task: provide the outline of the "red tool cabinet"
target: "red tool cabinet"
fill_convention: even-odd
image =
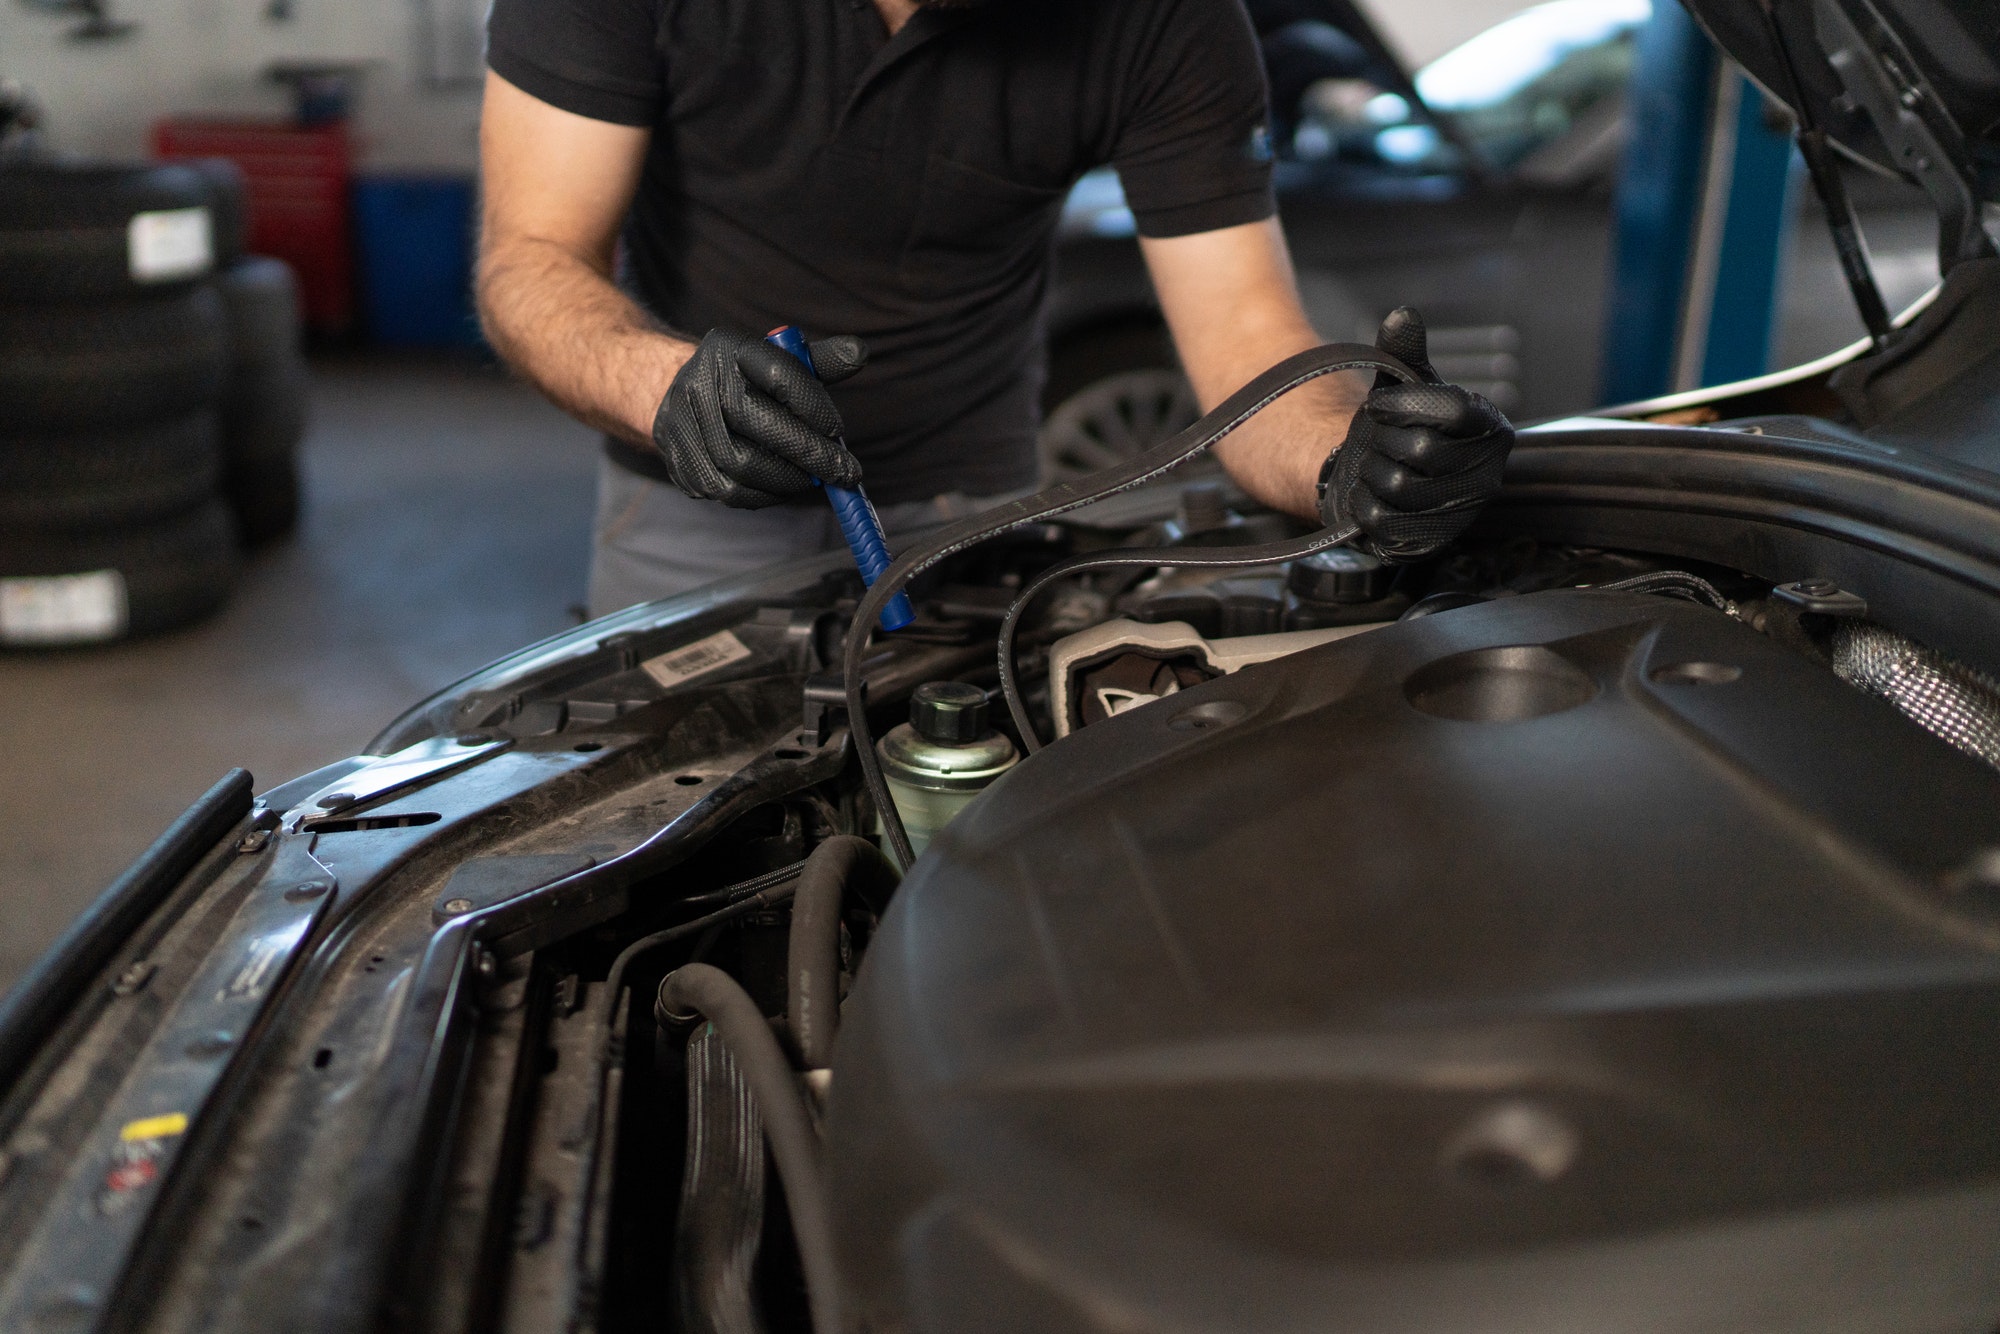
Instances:
[[[306,324],[315,332],[334,335],[348,333],[355,319],[354,267],[349,198],[352,154],[345,124],[302,126],[272,122],[172,118],[157,123],[152,133],[155,156],[167,159],[219,157],[235,161],[248,179],[248,248],[255,253],[284,259],[298,275]]]

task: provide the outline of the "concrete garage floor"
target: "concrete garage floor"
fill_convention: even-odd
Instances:
[[[403,358],[317,363],[314,425],[304,449],[306,509],[298,536],[252,558],[233,599],[218,617],[177,634],[99,650],[0,655],[0,991],[10,985],[64,926],[194,799],[234,765],[251,769],[260,790],[357,751],[404,707],[500,655],[570,626],[584,595],[596,454],[594,435],[497,370]]]

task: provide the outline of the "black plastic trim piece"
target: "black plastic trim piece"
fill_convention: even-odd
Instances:
[[[424,1267],[438,1222],[443,1173],[456,1151],[454,1110],[463,1094],[474,1042],[481,960],[518,958],[625,911],[629,887],[676,864],[743,813],[779,795],[825,781],[841,770],[852,754],[845,732],[804,760],[780,759],[772,752],[792,746],[794,725],[787,721],[767,748],[635,849],[507,901],[453,917],[435,931],[413,974],[381,1068],[370,1078],[379,1106],[369,1152],[352,1181],[350,1222],[336,1232],[330,1260],[343,1274],[333,1306],[314,1306],[311,1319],[326,1327],[414,1328],[422,1323],[425,1299]],[[351,942],[351,921],[394,868],[384,868],[355,879],[338,911],[315,928],[309,954],[294,965],[230,1067],[232,1086],[217,1091],[209,1112],[174,1165],[111,1299],[106,1331],[145,1328],[183,1225],[226,1146],[221,1133],[252,1072],[264,1066],[273,1045],[292,1029],[322,977]]]
[[[150,915],[213,846],[250,813],[254,782],[248,770],[234,769],[185,811],[132,865],[83,912],[0,1003],[0,1088],[11,1088],[33,1058],[133,932]]]
[[[1779,583],[1821,577],[1864,599],[1876,621],[1989,671],[2000,665],[2000,627],[1992,613],[2000,592],[2000,478],[1973,468],[1904,451],[1704,429],[1609,426],[1524,432],[1509,465],[1504,493],[1480,523],[1485,534],[1518,533],[1581,545],[1621,547],[1711,562]]]

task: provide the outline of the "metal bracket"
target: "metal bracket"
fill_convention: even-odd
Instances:
[[[434,737],[362,767],[306,799],[285,815],[283,827],[288,833],[307,830],[324,821],[346,817],[362,805],[440,777],[492,757],[514,745],[512,740],[479,734],[463,737]]]
[[[436,899],[433,908],[433,922],[440,924],[454,917],[481,910],[535,890],[597,864],[595,857],[583,852],[546,855],[506,855],[479,857],[460,864]]]
[[[803,722],[798,738],[801,743],[815,749],[825,745],[839,720],[845,717],[847,707],[845,686],[838,674],[824,673],[808,677],[803,688]],[[865,705],[867,691],[863,682],[863,700]]]
[[[1811,578],[1777,586],[1772,591],[1773,598],[1794,608],[1800,613],[1821,615],[1844,619],[1861,619],[1868,615],[1868,605],[1864,598],[1844,590],[1829,579]]]
[[[1911,174],[1930,197],[1940,216],[1939,271],[1946,274],[1961,261],[1994,256],[1996,247],[1982,226],[1980,202],[1961,165],[1967,151],[1964,134],[1922,74],[1901,40],[1868,0],[1819,0],[1815,7],[1815,30],[1828,62],[1850,97],[1866,112],[1900,167]]]
[[[1791,43],[1777,18],[1773,0],[1759,0],[1764,28],[1780,60],[1785,87],[1778,90],[1797,116],[1796,142],[1815,190],[1819,196],[1843,275],[1875,350],[1884,348],[1892,331],[1892,322],[1879,288],[1857,216],[1843,179],[1840,163],[1824,128],[1816,123],[1811,102],[1805,96]],[[1817,37],[1809,37],[1820,60],[1825,54],[1817,50]]]

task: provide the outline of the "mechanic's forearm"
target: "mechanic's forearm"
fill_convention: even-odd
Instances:
[[[1283,396],[1217,445],[1215,453],[1239,486],[1259,502],[1309,520],[1317,516],[1317,479],[1326,458],[1344,441],[1351,419],[1367,395],[1367,381],[1358,374],[1338,373],[1310,382]],[[1208,411],[1257,375],[1297,353],[1319,346],[1322,341],[1301,316],[1292,317],[1279,305],[1263,320],[1241,306],[1227,312],[1228,341],[1217,340],[1215,327],[1188,331],[1180,345],[1202,348],[1190,372],[1201,408]]]
[[[1321,344],[1301,305],[1284,237],[1275,219],[1176,238],[1141,238],[1141,245],[1177,348],[1203,410],[1207,412],[1258,375],[1287,358]],[[1314,381],[1286,395],[1216,446],[1216,453],[1237,482],[1257,501],[1308,519],[1317,515],[1317,478],[1325,459],[1345,438],[1350,421],[1368,392],[1360,376],[1336,375]]]
[[[558,244],[526,238],[488,244],[481,258],[478,293],[482,324],[498,354],[560,406],[586,422],[634,443],[650,443],[655,413],[676,373],[694,351],[695,343],[665,332],[596,268]]]
[[[1367,382],[1355,373],[1341,373],[1318,379],[1287,394],[1217,445],[1214,451],[1237,484],[1258,502],[1312,521],[1318,518],[1317,480],[1325,460],[1344,441],[1351,419],[1367,395]],[[1243,380],[1296,353],[1320,344],[1316,338],[1270,358]],[[1204,394],[1204,407],[1214,406]]]

